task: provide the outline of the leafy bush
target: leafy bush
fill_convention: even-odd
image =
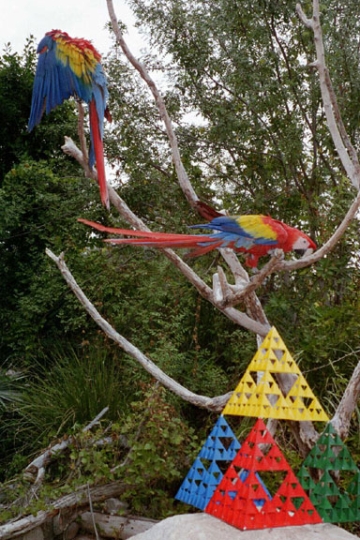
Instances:
[[[123,500],[128,502],[131,512],[158,519],[175,512],[177,504],[173,498],[197,451],[197,437],[180,417],[176,408],[168,403],[167,392],[156,384],[143,385],[143,400],[132,403],[128,410],[124,409],[116,422],[102,419],[100,426],[82,433],[78,424],[64,438],[69,440],[69,444],[65,451],[53,456],[52,462],[47,465],[45,479],[35,498],[28,497],[32,484],[28,483],[23,474],[0,485],[0,495],[4,504],[0,516],[0,521],[6,521],[15,515],[32,513],[45,508],[54,500],[84,484],[97,485],[118,480],[125,485],[125,491],[122,496]],[[35,388],[40,390],[39,398],[32,411],[29,402],[28,409],[32,415],[31,421],[40,421],[40,414],[46,412],[46,406],[53,410],[52,414],[48,414],[48,430],[52,419],[55,426],[60,420],[60,406],[51,405],[51,399],[59,399],[59,392],[45,392],[41,384],[36,384],[29,395],[35,396]],[[66,366],[62,364],[53,370],[60,373],[63,378],[66,374]],[[74,383],[69,390],[80,391]],[[45,399],[44,407],[40,406],[41,397]],[[87,407],[87,399],[82,401]],[[74,378],[80,380],[78,373]],[[91,392],[85,391],[86,397]]]
[[[54,353],[53,362],[50,367],[40,364],[35,365],[35,373],[28,372],[27,382],[23,390],[21,401],[13,405],[11,410],[12,414],[5,418],[1,428],[2,438],[7,438],[11,432],[26,453],[38,451],[42,444],[47,445],[49,440],[53,437],[59,437],[78,429],[78,425],[85,425],[98,415],[105,407],[110,407],[106,417],[111,420],[117,420],[125,415],[128,408],[126,391],[128,391],[128,385],[124,383],[121,369],[109,352],[98,347],[89,349],[81,355],[71,348]]]

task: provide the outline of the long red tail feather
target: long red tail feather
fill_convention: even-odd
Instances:
[[[211,241],[209,235],[191,235],[171,233],[166,233],[132,230],[104,226],[95,222],[80,218],[78,221],[99,231],[114,234],[136,237],[137,238],[120,238],[106,239],[105,242],[116,244],[136,244],[142,246],[164,248],[168,247],[185,248],[197,248],[195,256],[199,255],[220,247],[221,241],[213,241],[213,245],[209,246],[201,246],[199,244]]]
[[[92,134],[92,139],[93,141],[99,187],[101,200],[103,205],[109,210],[109,197],[107,184],[105,171],[105,167],[103,145],[99,125],[95,101],[91,100],[89,107],[90,127]]]

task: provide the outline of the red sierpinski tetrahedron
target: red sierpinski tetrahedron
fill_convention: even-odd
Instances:
[[[277,527],[320,523],[322,520],[273,439],[262,420],[258,419],[249,435],[244,442],[216,489],[205,510],[208,513],[240,529],[260,529],[270,527]],[[269,494],[269,485],[265,484],[262,474],[274,471],[274,477],[281,471],[282,477],[280,485],[275,491],[272,498]],[[243,479],[245,470],[248,476]],[[257,504],[260,499],[262,504]]]

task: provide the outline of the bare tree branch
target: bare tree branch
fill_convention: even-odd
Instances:
[[[85,160],[89,175],[91,172],[91,170],[89,166],[89,160],[87,144],[84,127],[84,109],[82,104],[80,100],[77,100],[78,116],[78,132],[80,143],[80,148]]]
[[[360,188],[360,168],[356,152],[350,141],[345,129],[332,85],[325,59],[325,53],[321,26],[320,21],[320,12],[318,0],[313,0],[313,12],[312,19],[308,19],[305,15],[300,4],[297,4],[296,9],[299,16],[304,25],[313,30],[317,59],[312,65],[317,68],[319,75],[319,79],[323,105],[327,120],[327,124],[333,140],[340,159],[349,178],[356,189]]]
[[[346,389],[338,406],[335,414],[331,421],[332,424],[342,438],[346,438],[349,431],[351,419],[354,411],[360,398],[360,363],[359,361],[351,377]]]
[[[39,484],[42,480],[44,475],[46,465],[50,462],[53,456],[58,454],[65,450],[73,441],[73,437],[69,437],[49,448],[39,456],[38,456],[24,469],[24,473],[29,481]],[[108,411],[108,407],[105,407],[91,422],[82,429],[82,432],[86,432],[92,429],[92,428],[104,415]]]
[[[173,161],[180,185],[189,203],[193,208],[198,200],[199,200],[190,182],[182,162],[178,145],[177,139],[173,130],[172,123],[161,95],[155,83],[148,72],[145,66],[136,59],[129,49],[125,41],[117,20],[112,0],[106,0],[109,14],[113,30],[117,40],[127,58],[143,79],[152,93],[159,111],[161,117],[164,122],[166,129],[172,152]]]
[[[114,329],[100,314],[86,296],[79,286],[69,270],[61,254],[58,258],[51,250],[46,249],[47,254],[57,265],[67,283],[87,312],[108,337],[119,345],[122,349],[139,363],[146,371],[167,388],[186,401],[198,406],[211,410],[220,411],[225,405],[231,394],[231,393],[213,398],[208,397],[195,394],[178,383],[166,374],[138,349],[117,332]]]
[[[260,323],[249,316],[233,308],[218,304],[211,288],[171,249],[161,249],[165,256],[174,264],[205,299],[211,303],[233,322],[261,336],[265,336],[268,331],[270,326],[264,322]],[[109,186],[109,193],[110,201],[122,216],[135,228],[139,230],[149,231],[149,229],[139,217],[134,214],[125,202],[111,186]],[[69,137],[65,137],[66,144],[61,148],[67,153],[77,160],[81,166],[85,166],[82,152],[80,151]],[[227,253],[227,260],[231,261],[231,269],[239,274],[241,266],[235,254],[231,255]],[[96,173],[90,171],[90,178],[96,178]],[[222,252],[230,252],[232,250],[222,250]],[[243,269],[242,274],[247,274]],[[257,286],[262,285],[259,282]]]
[[[10,521],[0,526],[0,536],[1,540],[5,540],[23,535],[36,527],[41,525],[50,518],[63,511],[77,507],[77,512],[80,507],[86,507],[88,504],[88,487],[86,485],[78,488],[76,492],[66,495],[55,501],[50,505],[48,510],[42,510],[33,515],[29,515],[15,521]],[[112,497],[116,497],[122,494],[130,486],[117,482],[113,482],[102,486],[96,486],[90,489],[91,498],[93,502],[100,502]]]
[[[221,292],[217,291],[217,299],[218,297],[217,305],[222,307],[233,306],[241,302],[246,297],[260,286],[268,276],[278,268],[279,262],[283,257],[283,250],[275,250],[274,255],[266,265],[248,281],[242,280],[242,282],[235,285],[231,285],[227,282],[226,277],[221,268],[218,269],[219,279],[218,283],[220,284]]]
[[[328,127],[343,166],[349,178],[356,189],[360,188],[360,168],[357,154],[347,134],[341,115],[325,59],[325,54],[320,17],[319,0],[313,0],[313,10],[312,19],[308,19],[305,15],[300,4],[297,4],[296,9],[299,16],[304,25],[313,31],[317,58],[314,64],[318,71],[322,98]],[[349,430],[351,417],[360,396],[360,361],[352,375],[341,401],[331,422],[342,437],[346,437]],[[356,215],[360,206],[360,193],[359,191],[342,222],[330,239],[314,254],[301,261],[290,263],[283,262],[280,268],[289,269],[301,268],[308,263],[312,264],[323,257],[332,250],[334,246],[344,233],[350,222]]]
[[[86,177],[93,177],[88,165],[87,161],[82,152],[76,145],[70,137],[64,136],[65,144],[61,148],[65,154],[69,155],[75,159],[81,166],[84,170]]]

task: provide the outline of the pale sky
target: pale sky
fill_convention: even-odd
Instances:
[[[0,51],[3,51],[5,43],[11,42],[13,51],[21,53],[27,37],[34,34],[37,43],[49,30],[58,29],[65,31],[72,37],[82,37],[91,41],[101,54],[106,54],[111,46],[111,41],[105,26],[109,19],[106,0],[61,0],[57,1],[47,0],[12,0],[5,3],[1,12],[0,23]],[[129,34],[124,36],[134,53],[137,57],[143,44],[133,25],[133,17],[130,9],[124,0],[113,0],[117,16],[129,29]]]

